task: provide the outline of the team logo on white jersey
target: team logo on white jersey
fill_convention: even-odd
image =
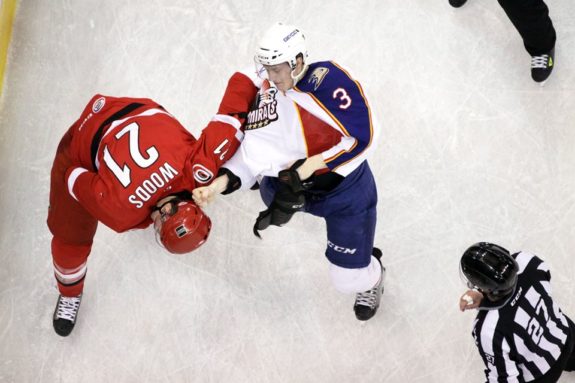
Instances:
[[[278,91],[277,88],[270,86],[269,81],[265,80],[257,96],[253,107],[248,114],[246,123],[245,130],[251,130],[261,128],[278,119],[276,95]]]
[[[314,90],[317,90],[329,71],[329,69],[325,67],[319,67],[315,69],[314,70],[307,82],[314,85]]]
[[[99,97],[94,103],[92,107],[92,109],[93,113],[97,113],[104,107],[105,103],[105,98],[103,97]]]

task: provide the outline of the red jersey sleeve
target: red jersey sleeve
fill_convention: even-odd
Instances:
[[[243,138],[243,134],[240,130],[239,122],[231,117],[228,118],[237,122],[233,124],[229,121],[225,121],[217,116],[202,131],[201,135],[195,144],[196,146],[189,162],[193,178],[199,186],[204,186],[210,183],[217,175],[219,169],[237,150]]]
[[[225,93],[219,107],[218,114],[232,116],[238,119],[243,126],[244,122],[251,105],[256,96],[258,89],[249,77],[242,73],[236,72],[229,80]]]
[[[217,175],[219,168],[235,153],[243,139],[243,125],[251,104],[257,93],[257,88],[249,77],[237,71],[230,79],[219,107],[218,112],[203,131],[196,144],[188,164],[187,170],[189,177],[194,179],[198,186],[204,186],[210,183]]]

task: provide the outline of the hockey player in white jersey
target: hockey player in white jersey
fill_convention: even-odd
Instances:
[[[287,223],[295,212],[302,211],[324,218],[327,225],[327,241],[325,254],[330,263],[330,273],[333,284],[340,292],[356,294],[354,309],[357,320],[368,320],[376,313],[381,299],[385,270],[380,261],[381,251],[373,246],[376,221],[377,190],[373,176],[366,159],[375,146],[379,129],[361,85],[340,65],[332,61],[308,63],[305,36],[299,28],[277,23],[265,33],[256,50],[256,68],[235,73],[229,81],[227,94],[223,99],[237,111],[232,116],[243,119],[245,137],[243,143],[211,186],[196,189],[193,194],[200,207],[212,201],[217,193],[227,194],[238,189],[248,189],[259,182],[260,193],[268,209],[260,213],[253,230],[256,235],[270,225],[282,226]]]

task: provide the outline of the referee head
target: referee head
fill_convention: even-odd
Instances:
[[[473,245],[465,251],[460,261],[460,274],[469,289],[461,296],[459,304],[461,310],[478,309],[472,334],[485,365],[486,382],[557,382],[563,371],[575,371],[575,325],[561,310],[553,300],[550,282],[551,276],[546,263],[535,255],[522,251],[512,254],[503,247],[488,242],[481,242]]]

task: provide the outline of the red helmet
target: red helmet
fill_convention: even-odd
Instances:
[[[170,253],[182,254],[190,252],[201,246],[207,239],[211,229],[211,219],[192,201],[176,198],[163,205],[160,211],[160,218],[156,224],[156,234],[159,241]],[[171,208],[168,212],[163,212],[163,207],[168,204],[172,204]]]

